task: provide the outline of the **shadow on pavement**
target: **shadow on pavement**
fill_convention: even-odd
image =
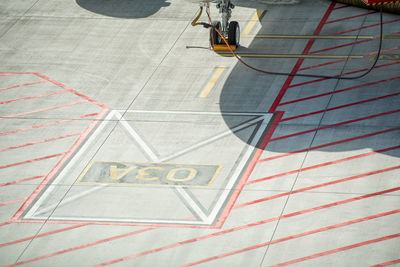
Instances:
[[[76,0],[77,4],[83,8],[94,13],[102,15],[111,17],[124,18],[143,18],[148,17],[154,14],[159,11],[162,7],[166,7],[170,5],[166,0]]]
[[[223,86],[219,101],[221,113],[238,112],[263,112],[267,113],[288,76],[275,76],[259,74],[241,64],[237,63],[230,73]],[[377,120],[366,120],[359,123],[345,125],[333,128],[328,132],[320,131],[313,140],[314,133],[306,134],[299,138],[288,138],[281,141],[268,144],[267,150],[277,152],[286,153],[308,148],[312,142],[311,147],[368,134],[374,132],[383,131],[398,126],[399,120],[391,120],[396,114],[389,116],[383,116]],[[389,133],[375,136],[371,138],[362,138],[353,141],[317,149],[321,151],[332,152],[360,150],[368,148],[378,152],[383,147],[391,147],[399,144],[400,134],[398,130]],[[287,11],[288,17],[304,16],[305,12],[300,5],[305,4],[306,8],[315,3],[304,0],[297,5],[275,6],[265,6],[267,10],[267,19],[261,21],[261,28],[258,34],[269,34],[274,30],[271,25],[271,19],[278,21],[281,19],[273,15],[282,12],[283,7]],[[262,40],[255,38],[247,48],[240,48],[239,52],[247,52],[263,50],[273,53],[280,53],[285,52],[289,54],[293,53],[293,46],[285,47],[283,43],[273,40]],[[247,63],[264,70],[282,72],[290,72],[297,61],[248,58],[243,58]],[[280,123],[278,136],[283,136],[316,128],[319,120],[308,121],[294,120]],[[395,100],[370,102],[369,107],[373,110],[385,110],[385,106],[390,105],[390,109],[396,109]],[[369,90],[374,97],[379,96],[378,91],[388,86],[394,89],[400,81],[396,81],[364,89],[364,91]],[[354,85],[363,84],[377,80],[380,74],[379,70],[362,79],[353,81]],[[349,120],[349,116],[343,112],[338,112],[332,120],[332,114],[327,114],[328,120],[340,122]],[[225,122],[231,130],[237,126],[237,122],[230,116],[224,116]],[[399,148],[380,152],[394,157],[399,157]],[[250,143],[247,136],[239,132],[235,135],[245,143]],[[320,18],[315,17],[308,19],[306,17],[298,19],[308,23],[316,21],[317,25]],[[368,61],[352,67],[359,69],[371,66]],[[315,25],[305,29],[304,34],[312,35]],[[359,111],[352,119],[371,115]],[[332,29],[339,31],[349,27],[345,22],[336,27],[343,27],[343,29]],[[306,43],[297,42],[297,46],[301,48],[296,50],[302,51]],[[325,3],[321,10],[329,6],[330,1],[326,0],[318,4]],[[307,74],[322,74],[319,70],[310,70]],[[376,49],[376,43],[368,44],[367,49]],[[333,73],[340,73],[341,69],[333,65]],[[290,107],[282,110],[278,107],[277,111],[293,112]],[[395,75],[395,66],[387,69]],[[365,96],[361,91],[359,95],[361,101]],[[327,86],[335,87],[336,80]],[[288,34],[283,27],[280,34]],[[294,111],[299,113],[299,108],[293,107]],[[298,90],[299,98],[302,90]],[[356,14],[360,11],[354,8]],[[384,140],[378,142],[375,140]]]

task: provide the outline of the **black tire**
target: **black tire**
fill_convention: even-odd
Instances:
[[[229,23],[228,34],[228,42],[230,45],[234,45],[239,46],[240,38],[240,30],[239,23],[236,21],[232,21]]]
[[[221,40],[222,40],[220,35],[219,34],[215,29],[219,29],[217,30],[221,31],[221,23],[218,21],[216,21],[212,23],[212,26],[210,30],[210,43],[211,47],[214,47],[214,44],[221,44]]]

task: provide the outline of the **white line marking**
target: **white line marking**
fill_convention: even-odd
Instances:
[[[206,222],[207,220],[207,215],[203,213],[203,212],[198,205],[194,201],[187,193],[182,187],[175,187],[176,191],[183,197],[192,208],[195,213],[200,217],[203,222]]]
[[[47,212],[57,207],[58,208],[76,200],[86,196],[87,195],[108,186],[108,184],[103,184],[105,185],[100,185],[72,196],[68,198],[64,199],[59,203],[56,203],[42,209],[36,212],[35,215],[39,215]]]
[[[161,159],[161,161],[166,161],[179,156],[186,153],[190,151],[198,148],[216,141],[217,140],[232,134],[232,132],[236,132],[246,128],[252,125],[261,120],[264,120],[264,117],[260,117],[262,118],[257,118],[246,123],[233,128],[230,130],[224,132],[206,140],[191,146],[178,152],[166,157]]]
[[[140,110],[124,111],[122,112],[142,113],[165,114],[207,115],[211,115],[254,116],[262,116],[205,140],[180,151],[160,160],[158,157],[140,136],[129,124],[122,116],[118,110],[115,110],[110,112],[104,121],[99,126],[93,134],[71,160],[54,181],[52,185],[57,184],[67,173],[74,165],[75,163],[95,140],[112,117],[115,116],[144,150],[153,161],[166,161],[200,147],[211,143],[217,140],[248,127],[262,120],[261,125],[250,145],[248,145],[246,150],[229,181],[226,188],[221,195],[208,217],[204,213],[191,198],[183,188],[176,188],[180,194],[188,203],[203,221],[179,220],[164,220],[142,219],[124,219],[102,218],[59,217],[51,217],[52,220],[66,220],[93,221],[139,223],[185,224],[198,225],[208,225],[214,222],[228,195],[231,191],[246,163],[262,135],[265,131],[273,114],[259,113],[242,113],[199,112],[175,111],[150,111]],[[24,217],[31,219],[48,219],[47,217],[33,216],[44,200],[48,198],[49,194],[53,191],[54,187],[50,186],[43,194]],[[101,185],[64,200],[60,205],[64,205],[97,190],[98,190],[108,185]],[[40,209],[38,214],[43,213],[57,206],[54,204],[41,210]]]
[[[262,135],[265,131],[272,116],[271,114],[264,116],[262,124],[253,139],[250,145],[248,146],[246,151],[242,158],[241,162],[237,166],[234,173],[228,183],[223,193],[215,205],[208,218],[207,224],[211,224],[215,220],[218,213],[222,207],[224,202],[226,201],[227,196],[233,188],[233,186],[238,179],[240,174],[242,171],[251,154],[254,150]]]
[[[157,111],[137,110],[130,110],[126,111],[122,110],[114,110],[117,112],[135,113],[139,113],[168,114],[175,114],[196,115],[219,115],[248,116],[259,116],[270,115],[270,113],[254,112],[247,113],[233,112],[207,112],[187,111]]]
[[[124,127],[131,135],[142,148],[147,155],[151,160],[156,162],[160,161],[158,157],[141,137],[129,124],[122,116],[121,113],[117,112],[116,112],[115,116],[120,120],[120,122]]]
[[[143,219],[124,219],[120,218],[116,219],[111,218],[97,218],[75,217],[50,217],[52,221],[53,220],[78,221],[76,222],[90,222],[92,221],[101,223],[102,222],[129,223],[154,224],[171,224],[194,225],[207,225],[207,223],[205,222],[200,221],[182,220],[165,220]],[[46,220],[49,218],[45,217],[33,217],[29,219],[42,220]]]
[[[67,165],[62,171],[56,178],[52,184],[53,185],[57,184],[67,173],[75,163],[82,155],[88,148],[95,139],[99,133],[101,133],[103,129],[115,112],[111,111],[105,119],[99,126],[93,134],[88,140],[89,141],[85,142],[81,149],[79,149],[75,156],[73,156]],[[53,187],[49,187],[36,202],[24,217],[32,217],[32,216],[40,206],[53,190]]]

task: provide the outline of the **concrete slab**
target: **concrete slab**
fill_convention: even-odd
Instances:
[[[0,259],[1,265],[62,266],[78,265],[165,266],[264,266],[282,263],[309,266],[399,264],[398,198],[399,154],[398,40],[394,38],[400,22],[397,15],[385,14],[383,54],[372,73],[360,79],[346,80],[263,75],[240,64],[234,57],[216,54],[209,49],[208,29],[189,26],[199,7],[187,0],[108,1],[77,0],[1,1],[0,6],[0,171]],[[237,53],[254,53],[257,57],[242,56],[244,61],[261,70],[352,77],[363,73],[372,65],[378,48],[379,14],[326,0],[236,0],[232,18],[240,23],[243,38]],[[212,3],[211,16],[217,20],[217,10]]]

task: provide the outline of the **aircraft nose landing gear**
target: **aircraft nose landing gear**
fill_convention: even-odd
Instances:
[[[218,8],[221,15],[221,22],[217,21],[212,23],[212,26],[210,32],[210,44],[212,48],[216,51],[228,51],[230,50],[227,46],[222,37],[228,40],[228,43],[232,50],[236,50],[239,45],[240,39],[240,29],[238,21],[233,21],[229,22],[231,16],[232,10],[235,6],[232,4],[230,0],[218,0],[216,7]]]
[[[200,6],[200,12],[196,17],[191,24],[193,26],[197,26],[201,25],[206,28],[210,28],[209,41],[210,39],[210,47],[215,51],[234,51],[239,46],[240,38],[240,29],[238,21],[233,21],[229,22],[231,16],[232,10],[234,7],[230,0],[218,0],[216,7],[218,8],[221,15],[221,21],[216,21],[212,22],[209,10],[209,2],[202,3]],[[199,22],[198,21],[202,14],[203,8],[205,6],[209,21],[209,23]]]

